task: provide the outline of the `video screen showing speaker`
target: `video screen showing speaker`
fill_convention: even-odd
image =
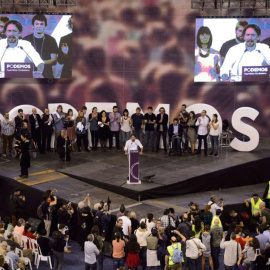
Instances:
[[[270,65],[270,18],[263,17],[261,18],[196,18],[195,47],[195,57],[194,82],[217,82],[221,81],[225,82],[260,81],[269,81]]]
[[[73,23],[72,14],[34,14],[0,14],[0,78],[46,78],[50,79],[55,78],[71,78],[72,74],[72,33]]]

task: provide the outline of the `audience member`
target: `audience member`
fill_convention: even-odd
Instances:
[[[140,246],[138,242],[137,243],[137,239],[136,235],[132,234],[130,237],[128,242],[127,243],[127,251],[126,266],[129,268],[133,269],[137,269],[137,267],[141,265],[139,253],[140,249]]]
[[[100,236],[100,232],[98,226],[93,226],[91,230],[91,234],[95,235],[94,236],[94,241],[93,243],[95,244],[99,251],[99,253],[96,258],[97,260],[97,265],[99,270],[103,270],[103,252],[104,242],[104,238]]]
[[[237,227],[243,228],[244,227],[243,218],[241,214],[237,213],[233,210],[232,209],[229,213],[231,220],[230,220],[231,222],[229,223],[234,223],[236,224],[236,228]]]
[[[270,211],[267,207],[266,209],[266,205],[265,202],[261,202],[259,207],[260,207],[261,224],[262,225],[270,225]]]
[[[200,217],[205,226],[208,225],[212,226],[211,225],[211,224],[213,216],[211,212],[210,211],[211,207],[210,205],[206,205],[204,210],[200,213]]]
[[[9,199],[10,213],[12,217],[12,226],[15,227],[20,216],[21,217],[22,217],[25,210],[25,198],[22,194],[21,196],[21,192],[20,188],[16,188],[14,191],[14,192],[10,197]]]
[[[239,243],[241,247],[242,252],[244,248],[246,244],[246,243],[242,238],[241,236],[242,230],[240,227],[236,227],[234,231],[236,235],[236,237],[235,241]]]
[[[6,256],[6,255],[8,251],[8,245],[6,241],[2,241],[0,248],[0,255]]]
[[[152,228],[151,233],[146,239],[147,243],[147,256],[146,254],[147,262],[147,267],[151,268],[160,266],[160,262],[157,257],[158,239],[158,232],[156,228]]]
[[[84,245],[85,259],[85,270],[93,270],[97,269],[97,257],[99,254],[100,253],[97,247],[94,243],[94,236],[95,235],[91,234],[89,236],[88,234],[87,240]]]
[[[131,225],[131,221],[128,216],[128,211],[125,211],[124,216],[121,217],[122,221],[123,221],[123,225],[122,225],[124,237],[128,239],[131,234],[132,229]]]
[[[6,255],[6,256],[10,258],[12,260],[13,266],[9,265],[11,268],[16,269],[20,268],[22,270],[26,269],[25,268],[25,264],[24,260],[20,259],[18,255],[15,252],[15,248],[16,247],[12,246],[11,245],[9,253],[8,251]]]
[[[46,230],[47,229],[42,229],[40,235],[37,240],[38,245],[40,246],[41,252],[43,256],[49,256],[53,255],[51,253],[50,240],[47,236],[48,234]]]
[[[224,201],[223,199],[218,201],[216,196],[214,194],[212,197],[211,195],[210,202],[209,200],[208,205],[212,206],[211,207],[210,212],[212,213],[213,217],[216,215],[216,212],[219,208],[222,212],[223,209]]]
[[[4,238],[5,230],[4,228],[0,228],[0,243],[1,243],[6,240],[5,236]]]
[[[0,267],[1,267],[5,270],[10,270],[10,268],[8,264],[6,263],[3,255],[0,255]]]
[[[260,216],[260,204],[262,201],[259,197],[257,193],[254,193],[250,199],[247,199],[243,202],[245,202],[247,208],[249,208],[251,203],[251,212],[253,219],[255,219],[258,223]]]
[[[125,215],[125,209],[126,211],[124,204],[121,204],[119,211],[120,210],[119,214],[118,212],[117,215],[117,219],[118,219],[123,216]]]
[[[205,245],[206,249],[203,253],[202,258],[202,268],[203,270],[205,266],[205,262],[206,258],[208,258],[210,267],[211,267],[211,270],[214,270],[214,266],[213,261],[211,254],[211,241],[210,226],[205,224],[204,231],[201,235],[201,239],[203,244]]]
[[[186,213],[182,216],[182,221],[179,225],[177,229],[177,231],[178,231],[183,235],[184,235],[185,238],[189,240],[191,229],[192,231],[192,225],[189,221],[188,216]]]
[[[131,221],[131,230],[133,235],[135,233],[133,232],[137,229],[138,229],[140,223],[139,222],[136,217],[136,213],[133,211],[131,211],[129,215],[129,217]]]
[[[5,216],[7,217],[4,217],[4,229],[10,232],[13,232],[14,228],[11,222],[11,220],[9,216]]]
[[[165,209],[162,217],[161,218],[161,225],[163,228],[167,228],[169,225],[173,227],[175,227],[175,222],[174,220],[170,215],[169,209]]]
[[[269,244],[270,242],[269,243],[270,239],[267,236],[263,234],[266,229],[266,226],[265,225],[261,225],[257,227],[256,231],[258,235],[256,237],[258,240],[260,244],[260,248],[261,250],[265,250],[267,244]]]
[[[113,256],[112,254],[113,260],[113,270],[117,270],[119,267],[124,266],[125,262],[125,250],[124,252],[125,246],[125,241],[121,239],[121,235],[118,231],[115,236],[116,239],[112,241],[113,249]]]
[[[154,221],[154,215],[152,213],[148,213],[147,216],[147,218],[143,219],[140,220],[140,224],[141,222],[145,222],[146,226],[147,226],[147,230],[151,232],[152,228],[154,228],[156,225]]]

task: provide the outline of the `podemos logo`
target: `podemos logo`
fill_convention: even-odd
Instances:
[[[268,68],[266,67],[259,67],[257,68],[244,68],[244,72],[267,72],[268,70]]]
[[[12,68],[21,69],[19,68],[30,69],[31,67],[31,65],[29,64],[7,64],[7,68]]]

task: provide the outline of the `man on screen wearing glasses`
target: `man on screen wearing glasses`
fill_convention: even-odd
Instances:
[[[21,39],[22,32],[23,28],[20,22],[14,20],[10,20],[5,24],[4,29],[7,38],[0,40],[0,62],[1,72],[5,72],[5,63],[34,63],[34,64],[38,70],[32,74],[34,78],[42,78],[42,74],[44,67],[44,63],[37,52],[31,44],[30,42],[22,40]]]
[[[269,46],[265,44],[259,43],[261,34],[261,29],[257,25],[253,24],[249,24],[244,28],[243,33],[245,42],[234,46],[229,50],[221,67],[221,81],[242,81],[242,67],[257,66],[255,67],[270,66],[270,50]]]

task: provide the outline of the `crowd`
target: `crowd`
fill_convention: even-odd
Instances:
[[[137,219],[135,211],[127,211],[123,203],[115,216],[110,210],[110,199],[106,203],[102,201],[92,205],[89,193],[77,206],[70,203],[59,204],[56,194],[57,190],[46,190],[42,196],[42,201],[37,210],[37,216],[43,221],[44,225],[34,229],[34,224],[25,221],[25,198],[21,193],[20,189],[16,189],[10,197],[10,216],[5,217],[0,225],[0,266],[7,270],[13,264],[15,269],[27,269],[31,262],[36,263],[37,247],[43,256],[47,256],[57,270],[63,269],[64,261],[64,253],[72,253],[68,235],[75,234],[81,249],[84,253],[85,269],[103,269],[104,258],[112,258],[114,270],[119,269],[136,269],[140,268],[144,270],[160,269],[175,270],[185,269],[194,270],[205,269],[207,260],[211,270],[220,269],[222,262],[226,270],[260,270],[269,269],[268,262],[270,258],[270,211],[266,206],[269,202],[267,187],[264,201],[256,194],[244,201],[244,206],[247,212],[238,213],[234,210],[224,211],[224,199],[219,200],[213,195],[201,211],[197,203],[189,202],[190,209],[184,213],[175,213],[173,208],[165,209],[161,217],[155,217],[151,212],[141,219]]]
[[[163,106],[159,110],[159,114],[155,115],[152,107],[148,107],[148,111],[143,115],[139,106],[136,109],[136,113],[129,115],[129,111],[125,108],[122,115],[118,112],[118,107],[114,106],[111,113],[108,113],[104,110],[98,112],[95,106],[89,115],[86,114],[87,109],[84,105],[76,118],[70,108],[66,114],[60,104],[53,114],[46,108],[43,115],[39,115],[34,107],[31,114],[27,118],[22,109],[18,109],[18,114],[14,119],[10,119],[9,114],[6,112],[1,124],[1,132],[3,141],[3,145],[1,148],[2,156],[6,157],[8,149],[11,154],[14,140],[15,146],[20,147],[22,154],[21,165],[22,169],[21,176],[26,178],[29,174],[27,169],[30,165],[30,157],[28,153],[29,148],[35,147],[42,155],[47,152],[52,152],[51,141],[54,132],[55,137],[54,148],[58,153],[60,158],[69,161],[71,151],[76,151],[81,152],[83,143],[85,151],[90,152],[88,137],[88,132],[91,132],[91,139],[92,151],[96,151],[99,142],[102,151],[106,151],[107,143],[109,142],[108,152],[112,149],[114,136],[117,151],[121,151],[124,147],[131,134],[135,135],[139,141],[142,141],[144,134],[144,152],[149,150],[158,152],[160,148],[160,138],[162,138],[164,151],[167,152],[168,142],[171,154],[177,154],[182,155],[182,152],[188,152],[190,142],[190,152],[192,155],[201,153],[202,141],[204,142],[204,154],[210,156],[218,157],[219,141],[219,127],[222,126],[225,133],[229,131],[229,125],[227,119],[220,123],[217,114],[213,114],[212,119],[207,116],[207,112],[204,109],[198,119],[193,111],[187,113],[185,104],[183,104],[178,117],[173,119],[173,123],[169,124],[169,119]],[[208,134],[211,142],[211,152],[207,153],[208,144],[207,140]],[[198,148],[195,152],[195,145],[198,137]]]

